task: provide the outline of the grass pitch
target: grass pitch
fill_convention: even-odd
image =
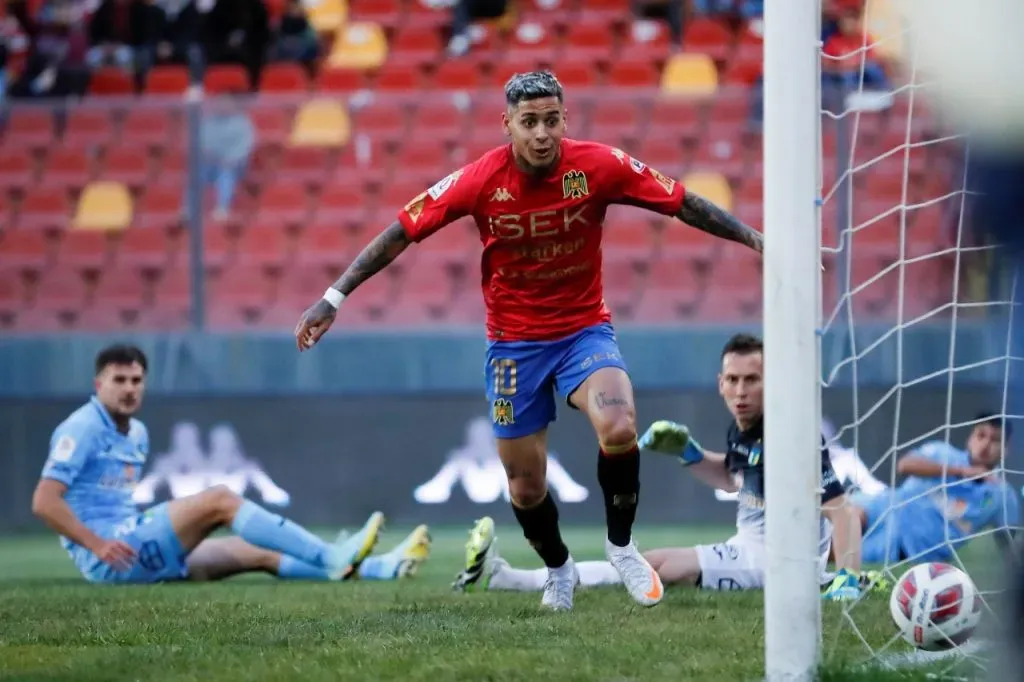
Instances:
[[[264,681],[370,680],[508,682],[755,680],[763,676],[763,598],[761,593],[720,594],[670,587],[662,604],[652,609],[636,608],[622,588],[580,590],[572,614],[541,612],[538,593],[453,594],[448,585],[462,564],[467,529],[436,529],[432,559],[416,578],[399,582],[300,583],[276,581],[266,576],[240,577],[223,583],[114,587],[84,584],[53,537],[0,538],[0,680],[256,682]],[[856,671],[868,652],[843,619],[840,605],[824,604],[826,680],[924,679],[924,668],[898,675]],[[885,593],[867,598],[853,613],[860,631],[872,645],[882,645],[894,635]],[[720,540],[729,536],[729,529],[639,528],[637,540],[643,548]],[[564,533],[577,560],[602,558],[602,530],[576,528]],[[502,554],[515,565],[540,566],[516,528],[499,528]],[[409,529],[389,530],[380,547],[387,550]]]

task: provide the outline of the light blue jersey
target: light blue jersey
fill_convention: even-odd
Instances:
[[[1001,480],[964,480],[956,476],[948,475],[944,478],[908,477],[899,487],[859,501],[867,514],[866,534],[863,545],[863,561],[870,563],[892,562],[912,557],[920,561],[950,560],[953,552],[975,534],[986,529],[1019,525],[1019,502],[1011,487]],[[970,455],[944,442],[930,442],[921,447],[916,454],[951,468],[970,466]]]
[[[131,418],[128,433],[122,434],[105,408],[95,396],[90,401],[75,411],[54,430],[50,443],[49,455],[41,475],[67,485],[65,500],[78,519],[92,531],[104,539],[121,539],[133,546],[139,556],[135,564],[129,571],[117,572],[102,563],[93,553],[62,536],[60,541],[86,579],[101,582],[149,582],[185,577],[184,556],[170,523],[165,504],[156,507],[141,515],[132,501],[132,493],[140,478],[149,450],[148,431],[141,421]]]

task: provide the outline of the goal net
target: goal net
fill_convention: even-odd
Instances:
[[[991,524],[978,526],[955,488],[961,479],[951,471],[911,496],[902,493],[901,457],[952,448],[965,450],[972,432],[993,421],[1002,426],[990,451],[997,461],[992,476],[1019,496],[1022,482],[1006,441],[1016,415],[1010,414],[1008,380],[1013,359],[1010,334],[1014,286],[995,273],[995,246],[979,242],[970,222],[971,146],[964,130],[937,113],[936,84],[925,77],[916,57],[915,27],[896,0],[831,3],[823,16],[821,63],[820,221],[823,258],[821,348],[823,417],[837,473],[853,491],[852,500],[866,511],[865,569],[879,569],[890,587],[865,593],[856,603],[822,606],[823,660],[885,667],[926,666],[932,672],[962,675],[986,664],[986,647],[1001,616],[995,600],[1004,577],[995,536],[1015,521],[1011,512],[990,514]],[[919,653],[901,639],[889,615],[889,593],[900,575],[914,565],[935,559],[959,566],[972,578],[985,598],[983,625],[970,640],[941,654]],[[900,532],[923,502],[936,506],[949,522],[938,536],[920,530],[913,551],[901,544]],[[1004,498],[994,497],[991,504],[1006,506]]]

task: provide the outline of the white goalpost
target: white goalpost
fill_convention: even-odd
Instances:
[[[765,667],[768,681],[812,680],[819,662],[821,613],[817,559],[820,473],[820,353],[818,332],[820,316],[820,229],[816,197],[819,174],[819,44],[820,8],[816,1],[766,0],[764,16],[764,216],[763,307],[765,355],[765,438],[773,453],[765,460],[766,533],[767,559],[765,594]]]

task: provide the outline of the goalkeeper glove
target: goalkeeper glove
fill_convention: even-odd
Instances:
[[[858,576],[848,571],[844,568],[839,571],[823,595],[826,600],[835,601],[852,601],[858,599],[861,595],[861,590]]]
[[[690,434],[687,426],[665,420],[660,420],[653,423],[639,439],[638,444],[640,448],[679,457],[684,467],[704,460],[704,452],[699,443]]]

